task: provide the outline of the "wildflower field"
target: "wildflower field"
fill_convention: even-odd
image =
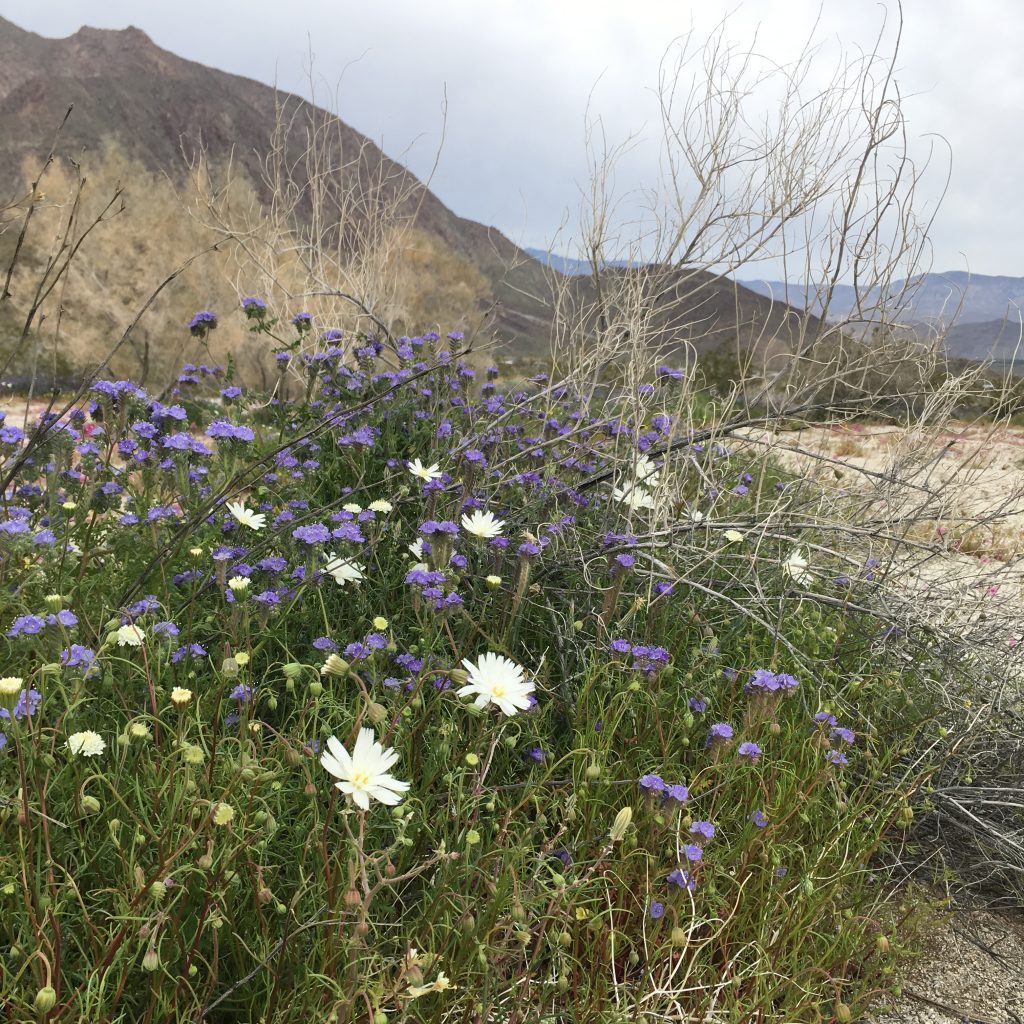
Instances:
[[[267,394],[241,388],[230,368],[189,364],[166,392],[148,393],[130,381],[93,380],[81,398],[26,424],[12,414],[0,427],[0,629],[0,1019],[103,1022],[238,1021],[849,1021],[898,986],[902,955],[913,942],[919,908],[887,886],[884,866],[940,756],[941,713],[920,683],[939,670],[930,653],[872,615],[873,566],[814,553],[814,534],[799,524],[799,482],[768,459],[708,441],[686,373],[671,366],[588,399],[567,379],[502,380],[453,333],[383,341],[326,330],[305,313],[280,323],[254,298],[241,311],[277,385]],[[199,351],[218,321],[207,311],[188,325]]]

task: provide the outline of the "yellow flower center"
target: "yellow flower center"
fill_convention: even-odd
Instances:
[[[364,771],[353,771],[351,781],[353,786],[358,789],[364,789],[368,787],[370,781],[368,773]]]
[[[506,688],[503,684],[497,683],[492,686],[492,695],[497,698],[503,698],[506,694]]]

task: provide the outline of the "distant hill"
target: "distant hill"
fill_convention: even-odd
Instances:
[[[978,323],[1002,320],[1019,308],[1024,308],[1024,278],[970,274],[960,271],[930,273],[910,280],[913,291],[905,319],[931,324],[941,319],[948,323],[956,316],[959,323]],[[814,307],[814,313],[821,313],[821,307],[813,290],[808,291],[800,284],[742,278],[739,282],[763,295],[805,306]],[[836,287],[830,306],[830,320],[850,314],[854,308],[856,296],[852,286],[841,284]],[[897,295],[904,289],[905,281],[894,282],[893,294]],[[878,292],[867,294],[868,301],[878,302]]]
[[[548,251],[543,249],[527,247],[524,251],[542,264],[568,276],[590,275],[593,271],[593,264],[587,260],[563,256]],[[640,265],[626,260],[607,261],[603,266],[606,267],[621,268]]]
[[[1024,310],[1024,278],[973,274],[957,271],[931,273],[911,280],[912,293],[901,321],[909,325],[919,324],[923,330],[946,328],[946,348],[952,356],[972,359],[1009,358],[1017,344],[1020,325],[1017,319],[1018,311]],[[821,306],[813,292],[807,292],[802,286],[778,281],[742,280],[744,285],[762,295],[807,306],[820,315]],[[835,320],[852,314],[856,295],[852,286],[840,284],[836,287],[829,311],[829,319]],[[893,294],[898,295],[905,283],[895,282]],[[878,303],[878,293],[868,293],[868,301]]]

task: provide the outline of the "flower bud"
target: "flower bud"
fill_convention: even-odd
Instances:
[[[303,665],[299,663],[292,662],[282,666],[282,672],[286,679],[293,679],[297,677],[302,673]]]
[[[585,771],[585,776],[587,780],[594,781],[600,778],[601,774],[601,769],[599,765],[595,764],[589,764]]]
[[[673,946],[680,947],[687,945],[687,933],[685,929],[677,926],[672,929],[671,936],[671,942]]]
[[[82,799],[81,805],[83,814],[89,815],[93,815],[97,813],[101,810],[101,803],[97,798],[91,795],[85,795]]]
[[[152,947],[148,949],[143,958],[142,965],[143,969],[149,972],[156,971],[160,964],[159,955],[156,949]]]
[[[841,1024],[848,1024],[852,1019],[852,1012],[849,1006],[845,1003],[839,1002],[836,1006],[835,1012],[836,1020]]]
[[[52,985],[46,985],[37,992],[34,1001],[34,1008],[40,1013],[48,1013],[55,1006],[57,998],[55,990]]]
[[[367,709],[367,717],[372,724],[377,725],[383,724],[388,718],[388,711],[384,706],[376,702],[371,702]]]
[[[886,954],[889,952],[890,946],[888,938],[883,935],[879,935],[876,939],[876,947],[879,953]]]
[[[321,675],[330,675],[342,678],[346,676],[350,669],[349,663],[336,654],[332,653],[327,658],[321,669]]]
[[[239,672],[239,666],[237,660],[233,657],[228,657],[222,660],[221,670],[222,674],[225,678],[233,678],[238,676]]]
[[[310,683],[308,688],[309,692],[312,697],[319,697],[323,692],[323,685],[318,680]]]
[[[617,813],[610,831],[610,838],[613,843],[621,841],[624,838],[631,821],[633,812],[631,807],[627,805]]]
[[[153,882],[149,888],[148,893],[155,903],[160,903],[164,899],[167,893],[167,887],[165,883],[159,880]]]

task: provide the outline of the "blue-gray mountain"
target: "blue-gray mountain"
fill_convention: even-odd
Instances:
[[[901,318],[903,323],[920,325],[925,329],[945,326],[945,344],[951,355],[971,359],[992,357],[1002,361],[1014,356],[1020,335],[1020,314],[1024,306],[1024,278],[975,274],[957,271],[931,273],[912,279],[908,305]],[[763,295],[798,306],[809,306],[819,315],[822,307],[813,290],[808,290],[802,285],[777,281],[745,279],[739,283]],[[836,287],[829,309],[829,320],[848,316],[854,308],[855,293],[852,286],[841,284]],[[894,283],[892,295],[903,291],[904,281]],[[869,302],[876,303],[879,296],[877,292],[867,295]]]

